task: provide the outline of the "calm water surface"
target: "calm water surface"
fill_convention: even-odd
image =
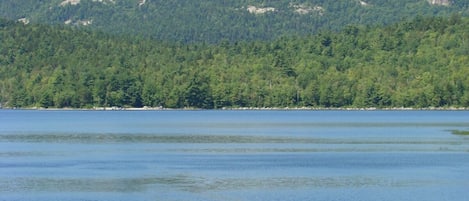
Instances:
[[[360,201],[393,200],[437,201],[444,200],[466,200],[469,187],[469,136],[452,135],[451,130],[469,130],[469,111],[463,111],[34,111],[0,110],[0,200],[63,200],[67,201],[90,200],[152,200],[175,201],[198,200],[208,201],[307,200],[355,200]]]

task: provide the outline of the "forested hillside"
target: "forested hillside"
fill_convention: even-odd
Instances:
[[[194,0],[179,0],[175,1],[161,0],[19,0],[1,0],[0,5],[0,17],[16,20],[20,20],[26,23],[53,24],[59,24],[103,31],[108,33],[130,35],[139,35],[159,40],[188,43],[195,42],[201,42],[216,43],[222,41],[236,42],[240,41],[267,40],[276,39],[282,36],[287,36],[307,35],[327,30],[338,31],[351,24],[360,25],[383,25],[397,22],[405,19],[409,20],[418,15],[427,17],[436,16],[449,16],[453,13],[458,13],[463,16],[469,15],[468,0],[331,0]]]
[[[284,37],[271,41],[240,42],[236,43],[223,42],[219,44],[197,43],[188,44],[163,42],[136,37],[121,37],[93,31],[85,31],[68,27],[52,27],[44,25],[26,25],[22,23],[4,20],[0,20],[0,103],[5,107],[81,107],[107,106],[140,107],[144,106],[178,108],[186,107],[207,108],[236,107],[300,107],[304,106],[319,107],[428,107],[469,106],[469,19],[454,15],[448,18],[437,17],[429,18],[418,17],[414,20],[399,23],[381,28],[349,26],[339,33],[324,32],[314,35],[299,37]]]

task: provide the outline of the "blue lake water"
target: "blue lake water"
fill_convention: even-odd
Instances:
[[[469,187],[469,136],[453,135],[450,130],[469,131],[469,111],[463,111],[50,111],[0,110],[0,200],[63,200],[67,201],[90,200],[152,200],[175,201],[198,200],[204,201],[313,200],[351,200],[364,201],[387,200],[437,201],[446,200],[466,200]]]

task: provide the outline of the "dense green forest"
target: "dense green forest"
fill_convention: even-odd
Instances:
[[[34,24],[59,24],[121,35],[138,35],[158,40],[188,43],[195,42],[217,43],[224,40],[231,42],[279,39],[283,36],[303,36],[330,30],[337,31],[351,24],[362,25],[385,25],[398,22],[404,19],[413,19],[416,15],[427,16],[449,16],[453,13],[458,13],[463,16],[469,15],[469,2],[465,0],[449,0],[450,5],[435,5],[426,0],[291,0],[181,0],[174,1],[162,0],[19,0],[1,0],[0,5],[0,17],[15,20],[21,19]]]
[[[140,107],[145,106],[175,108],[189,107],[200,108],[245,107],[430,107],[469,107],[469,19],[456,14],[450,17],[420,17],[384,27],[348,26],[340,32],[323,32],[308,36],[284,37],[271,41],[234,42],[224,41],[217,44],[205,43],[172,43],[133,36],[123,37],[100,32],[82,30],[71,27],[25,24],[7,20],[0,20],[0,103],[5,107],[63,107],[84,108],[98,106]]]

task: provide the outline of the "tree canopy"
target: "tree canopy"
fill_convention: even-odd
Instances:
[[[456,14],[450,17],[420,17],[383,27],[359,26],[347,26],[340,32],[323,32],[306,36],[288,36],[269,41],[242,41],[238,42],[222,41],[216,44],[206,43],[183,43],[167,42],[135,36],[117,36],[95,31],[83,30],[70,27],[25,24],[0,19],[0,104],[9,107],[68,107],[79,108],[108,106],[137,107],[145,106],[175,108],[189,107],[200,108],[246,107],[432,107],[469,106],[469,19]]]
[[[426,16],[449,16],[453,13],[459,13],[464,16],[469,15],[469,8],[467,0],[451,0],[451,4],[446,6],[429,4],[429,0],[401,0],[397,1],[379,0],[280,0],[273,1],[261,0],[179,0],[175,1],[161,0],[77,0],[73,1],[57,0],[1,0],[0,5],[0,17],[16,20],[21,19],[38,24],[58,24],[79,27],[90,30],[97,30],[118,35],[138,35],[158,40],[187,43],[199,42],[218,43],[224,40],[231,42],[263,40],[267,41],[287,35],[291,36],[315,34],[324,31],[336,31],[341,30],[351,24],[360,25],[387,25],[406,19],[412,19],[417,15]]]

